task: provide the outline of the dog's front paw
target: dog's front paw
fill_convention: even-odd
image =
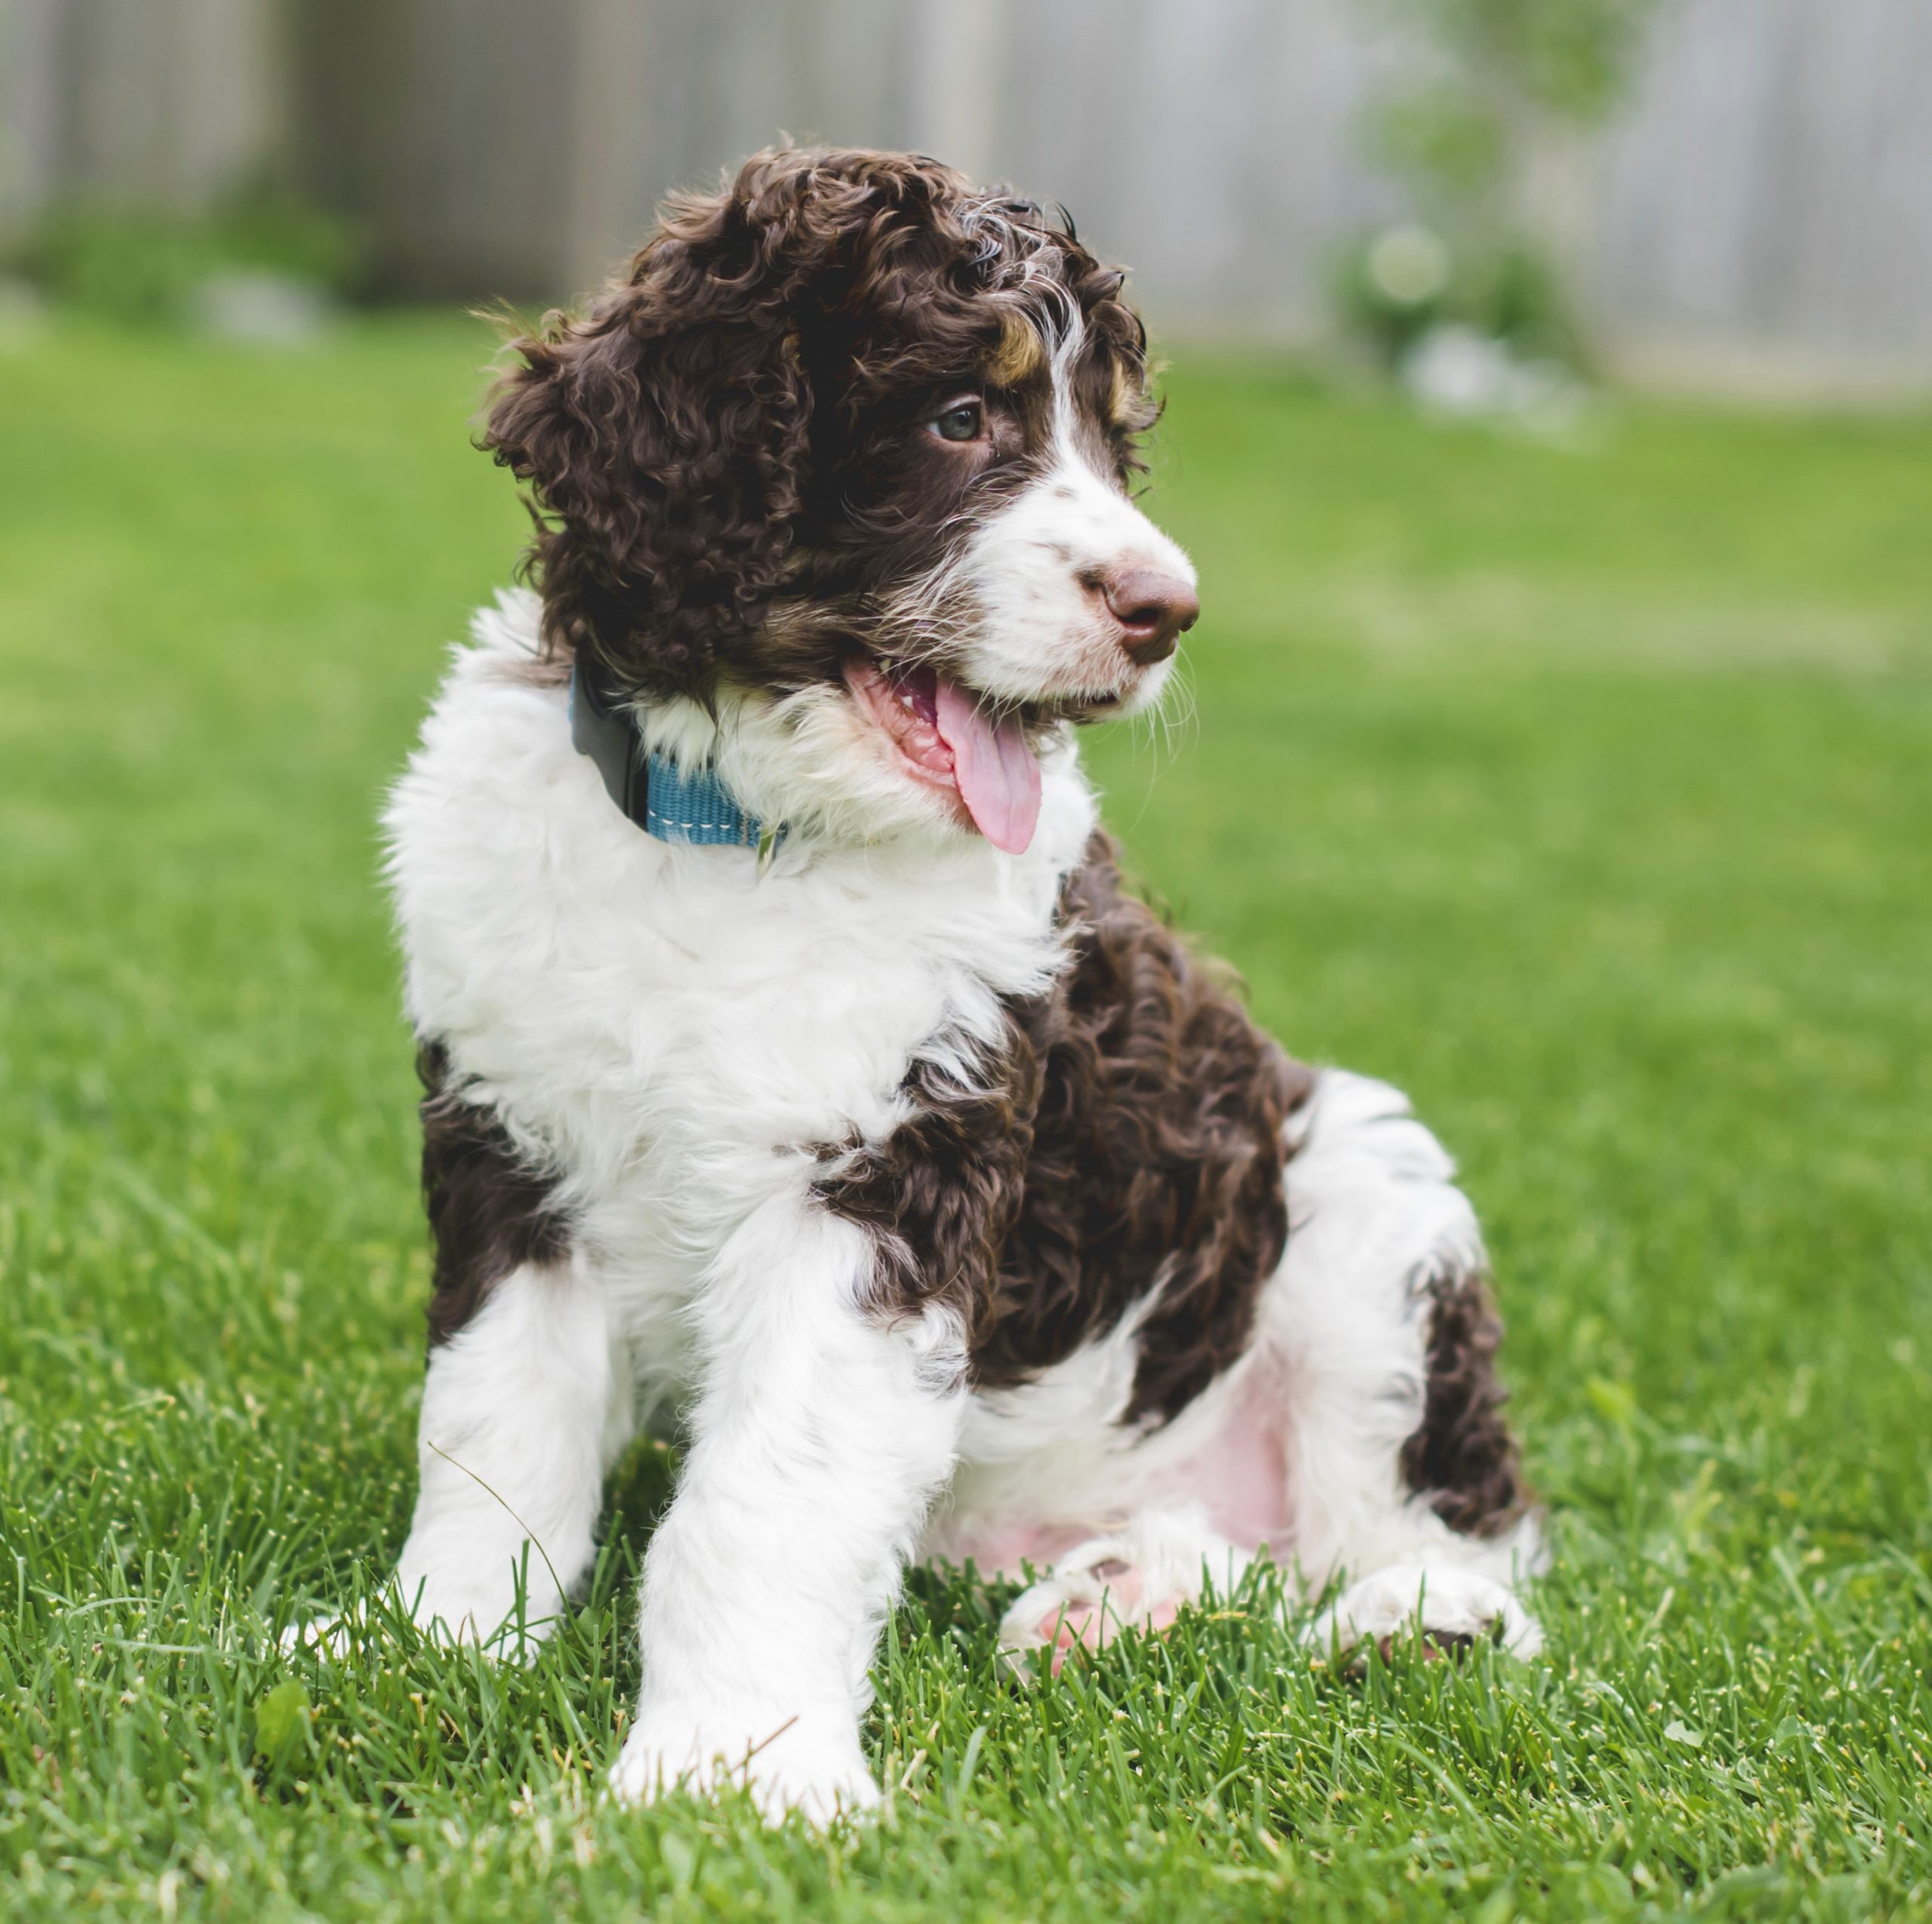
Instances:
[[[768,1822],[776,1823],[795,1810],[818,1826],[875,1808],[881,1794],[865,1761],[851,1716],[819,1713],[691,1715],[647,1707],[641,1712],[608,1779],[613,1794],[624,1802],[642,1804],[678,1788],[702,1796],[728,1787],[746,1789]]]
[[[452,1595],[433,1602],[426,1586],[412,1599],[392,1591],[389,1607],[361,1601],[337,1615],[300,1620],[284,1629],[278,1642],[285,1652],[305,1652],[340,1661],[408,1620],[426,1642],[448,1647],[470,1645],[496,1661],[518,1662],[532,1658],[559,1621],[554,1616],[520,1619],[513,1613],[506,1618],[496,1603],[485,1603],[481,1608]]]
[[[1305,1633],[1306,1641],[1319,1649],[1349,1653],[1373,1641],[1386,1657],[1404,1637],[1420,1629],[1425,1652],[1445,1654],[1487,1640],[1518,1659],[1534,1657],[1543,1648],[1540,1628],[1509,1589],[1481,1575],[1451,1565],[1395,1565],[1349,1584],[1333,1605],[1318,1615]]]
[[[337,1615],[300,1619],[284,1627],[278,1640],[281,1650],[291,1654],[309,1654],[338,1662],[346,1658],[371,1634],[370,1612],[366,1604],[359,1603]]]

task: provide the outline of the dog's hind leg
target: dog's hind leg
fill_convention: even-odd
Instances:
[[[1389,1642],[1412,1624],[1447,1645],[1486,1636],[1523,1656],[1537,1648],[1540,1636],[1511,1587],[1540,1562],[1535,1519],[1526,1513],[1491,1364],[1500,1327],[1487,1302],[1477,1225],[1446,1154],[1392,1088],[1329,1071],[1304,1110],[1287,1179],[1291,1227],[1286,1259],[1264,1296],[1247,1375],[1198,1448],[1175,1461],[1161,1431],[1117,1458],[1115,1491],[1088,1513],[1125,1518],[1113,1526],[1072,1533],[1073,1545],[1008,1611],[1001,1645],[1014,1655],[1051,1647],[1055,1669],[1074,1647],[1103,1645],[1124,1624],[1160,1630],[1209,1584],[1225,1593],[1263,1547],[1290,1572],[1289,1604],[1346,1585],[1309,1632],[1321,1643]]]
[[[1445,1643],[1487,1635],[1522,1656],[1540,1647],[1540,1635],[1510,1587],[1540,1565],[1536,1518],[1527,1511],[1492,1362],[1501,1328],[1488,1301],[1481,1237],[1448,1156],[1397,1090],[1370,1079],[1331,1070],[1321,1078],[1287,1175],[1291,1226],[1287,1258],[1269,1297],[1264,1340],[1279,1359],[1293,1560],[1311,1594],[1340,1579],[1348,1586],[1310,1633],[1320,1642],[1386,1641],[1410,1622]]]
[[[403,1603],[424,1627],[512,1654],[519,1636],[543,1637],[590,1564],[604,1476],[627,1435],[629,1397],[617,1381],[604,1298],[578,1257],[524,1264],[493,1286],[472,1318],[429,1356],[419,1434],[420,1497],[395,1576]]]

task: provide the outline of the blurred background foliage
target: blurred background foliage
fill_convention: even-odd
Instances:
[[[180,324],[198,317],[212,288],[246,276],[272,280],[318,297],[347,298],[366,291],[367,256],[352,220],[285,192],[266,188],[227,195],[204,209],[167,209],[78,199],[59,200],[42,212],[12,250],[15,269],[50,300],[78,311],[132,324]]]
[[[1561,267],[1537,232],[1536,211],[1527,196],[1540,143],[1599,127],[1628,101],[1657,0],[1364,0],[1364,14],[1391,27],[1411,54],[1361,103],[1364,146],[1371,162],[1398,184],[1407,202],[1407,220],[1358,235],[1344,253],[1338,285],[1340,319],[1389,365],[1396,365],[1434,328],[1455,324],[1522,352],[1580,362],[1583,344]]]
[[[1932,393],[1932,54],[1920,0],[0,0],[0,254],[15,276],[0,300],[17,317],[36,298],[285,339],[343,298],[544,304],[595,286],[648,229],[654,201],[779,137],[920,148],[1066,205],[1102,251],[1127,262],[1156,333],[1174,341],[1354,353],[1453,411],[1548,411],[1560,377],[1805,399],[1890,400]]]

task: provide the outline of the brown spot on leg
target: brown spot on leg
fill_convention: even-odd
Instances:
[[[417,1070],[426,1092],[420,1108],[423,1127],[422,1188],[435,1246],[434,1294],[427,1312],[432,1347],[446,1342],[469,1322],[495,1285],[525,1263],[559,1261],[569,1251],[569,1221],[554,1200],[555,1177],[519,1150],[494,1110],[469,1100],[462,1079],[453,1073],[445,1047],[428,1040],[419,1047]]]
[[[1430,1304],[1424,1420],[1403,1446],[1401,1465],[1409,1488],[1426,1496],[1435,1513],[1458,1533],[1484,1538],[1500,1535],[1521,1515],[1527,1503],[1516,1446],[1502,1412],[1508,1396],[1495,1371],[1495,1356],[1504,1331],[1482,1275],[1476,1271],[1452,1269],[1429,1280]]]

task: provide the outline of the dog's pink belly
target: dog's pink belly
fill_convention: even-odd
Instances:
[[[1291,1525],[1284,1441],[1276,1422],[1257,1419],[1260,1412],[1238,1410],[1235,1419],[1199,1454],[1155,1483],[1145,1507],[1168,1507],[1195,1502],[1201,1503],[1216,1532],[1240,1548],[1281,1552],[1287,1547]]]
[[[1118,1526],[1135,1513],[1201,1506],[1213,1531],[1240,1549],[1285,1555],[1293,1535],[1284,1442],[1278,1390],[1258,1378],[1229,1413],[1227,1421],[1198,1451],[1150,1476],[1135,1473],[1132,1457],[1124,1459],[1121,1498],[1074,1523],[1041,1522],[1020,1516],[964,1519],[949,1535],[946,1553],[956,1562],[972,1559],[981,1576],[1018,1578],[1023,1562],[1043,1569],[1078,1546]]]
[[[949,1561],[972,1563],[980,1578],[1020,1581],[1027,1564],[1042,1570],[1095,1533],[1091,1528],[1002,1522],[971,1525],[949,1535],[944,1552]]]

